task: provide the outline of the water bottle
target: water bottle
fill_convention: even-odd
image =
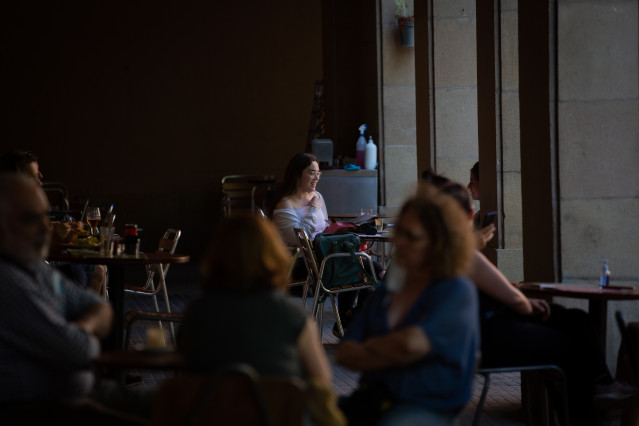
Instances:
[[[610,272],[607,260],[602,260],[603,263],[600,278],[600,287],[603,288],[608,287],[610,283]]]

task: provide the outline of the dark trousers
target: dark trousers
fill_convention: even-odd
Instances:
[[[538,318],[514,314],[509,311],[481,321],[482,341],[482,367],[500,367],[545,364],[556,364],[566,373],[570,416],[573,424],[584,425],[593,424],[595,416],[592,407],[593,390],[595,385],[610,383],[612,379],[599,345],[592,321],[586,312],[576,309],[567,309],[559,305],[551,304],[551,317],[545,322],[541,322]]]

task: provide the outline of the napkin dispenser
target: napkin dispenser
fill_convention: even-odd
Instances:
[[[333,163],[333,141],[330,139],[313,139],[312,142],[312,152],[317,158],[320,166],[325,165],[332,167]]]

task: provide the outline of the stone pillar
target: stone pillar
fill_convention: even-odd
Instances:
[[[496,211],[498,219],[496,236],[484,251],[508,278],[514,281],[523,280],[522,266],[523,258],[521,228],[521,194],[519,148],[519,98],[517,24],[517,2],[513,0],[494,0],[477,2],[478,126],[481,192],[481,209],[483,214],[490,211]]]
[[[556,10],[554,2],[520,0],[518,5],[519,27],[520,129],[523,240],[524,260],[524,280],[531,281],[554,282],[560,279],[559,261],[558,212],[557,194],[558,190],[556,157],[557,149],[556,124],[556,38],[554,21],[556,17]]]
[[[397,209],[409,193],[418,177],[416,149],[415,73],[415,50],[420,46],[410,47],[400,45],[398,24],[395,18],[395,0],[380,0],[381,58],[381,91],[380,110],[382,115],[380,121],[383,134],[383,156],[384,180],[382,188],[386,205],[379,210],[383,212],[391,212]],[[406,1],[412,7],[412,0]]]

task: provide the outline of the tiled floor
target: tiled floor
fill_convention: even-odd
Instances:
[[[520,398],[519,373],[507,373],[492,376],[490,389],[481,419],[481,425],[501,425],[506,426],[525,425],[520,408]],[[175,312],[182,311],[191,299],[197,296],[198,292],[197,286],[193,284],[180,284],[169,280],[170,299]],[[341,395],[347,395],[357,386],[358,374],[333,364],[333,381],[335,392]],[[324,312],[323,337],[324,346],[332,363],[334,351],[338,341],[331,333],[334,317],[330,303],[326,303]],[[474,386],[474,392],[472,401],[462,413],[460,421],[460,426],[471,425],[483,382],[482,378],[478,376]],[[142,382],[139,386],[153,388],[172,373],[139,371],[130,373],[142,375]],[[142,297],[126,296],[126,310],[135,309],[149,309],[151,305],[149,297]],[[144,333],[144,327],[152,324],[142,321],[133,329],[131,341],[132,345],[141,344]],[[296,298],[296,303],[301,303],[301,299]]]

